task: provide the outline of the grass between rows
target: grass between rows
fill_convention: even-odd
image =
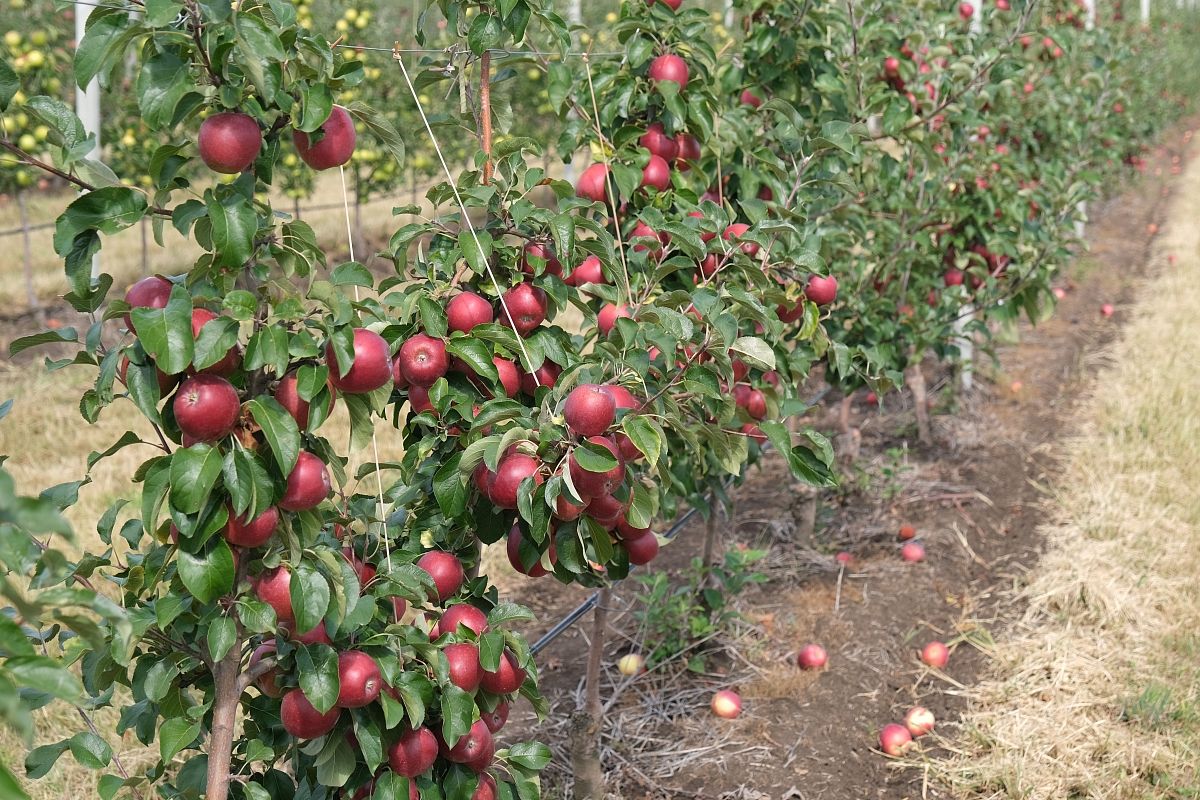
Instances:
[[[959,797],[1018,798],[1180,798],[1200,795],[1200,634],[1200,398],[1200,378],[1194,348],[1200,297],[1200,161],[1193,161],[1180,187],[1151,264],[1159,273],[1141,289],[1127,325],[1080,416],[1084,425],[1068,444],[1065,464],[1050,502],[1044,533],[1046,552],[1016,602],[1027,607],[1022,618],[998,640],[991,677],[972,690],[973,703],[945,760],[932,762],[932,772]]]

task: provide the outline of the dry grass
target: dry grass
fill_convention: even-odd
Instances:
[[[1145,286],[1084,414],[1085,428],[1071,441],[1066,467],[1052,500],[1046,554],[1017,601],[1029,605],[1018,625],[998,645],[992,677],[978,687],[950,759],[932,763],[933,774],[961,797],[1016,798],[1194,798],[1198,784],[1200,674],[1196,669],[1200,558],[1200,381],[1194,356],[1196,308],[1200,299],[1200,162],[1193,161],[1171,214],[1154,256],[1162,274]],[[1168,253],[1179,259],[1168,267]]]

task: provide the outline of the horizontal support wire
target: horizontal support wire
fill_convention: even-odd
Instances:
[[[537,654],[568,630],[588,612],[597,605],[602,590],[597,590],[565,616],[531,646],[530,651],[533,656]],[[692,507],[678,517],[672,525],[661,537],[669,541],[675,538],[698,512],[698,508]],[[821,402],[830,391],[830,387],[825,387],[805,404],[811,408]],[[733,485],[733,478],[723,481],[723,489],[727,490]],[[771,448],[769,444],[764,443],[762,452],[767,453]],[[623,581],[619,580],[612,583],[608,588],[618,585]]]

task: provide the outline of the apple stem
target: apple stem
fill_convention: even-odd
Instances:
[[[584,708],[574,714],[571,729],[573,770],[574,780],[574,797],[578,800],[600,800],[605,796],[603,771],[600,756],[600,734],[602,730],[602,707],[600,699],[600,675],[607,625],[607,616],[611,593],[609,588],[600,589],[598,600],[593,611],[592,632],[587,664]]]

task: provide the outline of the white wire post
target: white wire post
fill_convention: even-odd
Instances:
[[[1093,30],[1096,22],[1096,0],[1084,0],[1085,10],[1086,10],[1085,23],[1086,30]]]
[[[734,7],[733,0],[725,0],[724,5],[724,26],[731,34],[735,22],[734,15]]]
[[[581,0],[570,0],[568,7],[568,21],[573,26],[582,24]],[[576,153],[572,153],[570,159],[564,164],[564,179],[568,182],[573,184],[575,180],[575,171],[574,162]],[[569,119],[575,116],[573,108],[569,113]],[[575,36],[573,32],[572,36],[573,40]]]
[[[88,154],[88,158],[99,159],[100,155],[100,88],[97,80],[94,78],[87,86],[76,90],[75,97],[76,114],[80,119],[86,132],[94,137],[94,147]],[[75,39],[77,49],[85,34],[87,20],[93,8],[92,4],[78,2],[74,3],[75,24]],[[92,281],[98,279],[100,272],[99,253],[92,258]]]
[[[1148,25],[1150,18],[1150,0],[1141,0],[1140,5],[1141,21],[1143,25]]]
[[[967,0],[973,9],[970,25],[970,30],[972,34],[977,35],[983,32],[983,0]]]

